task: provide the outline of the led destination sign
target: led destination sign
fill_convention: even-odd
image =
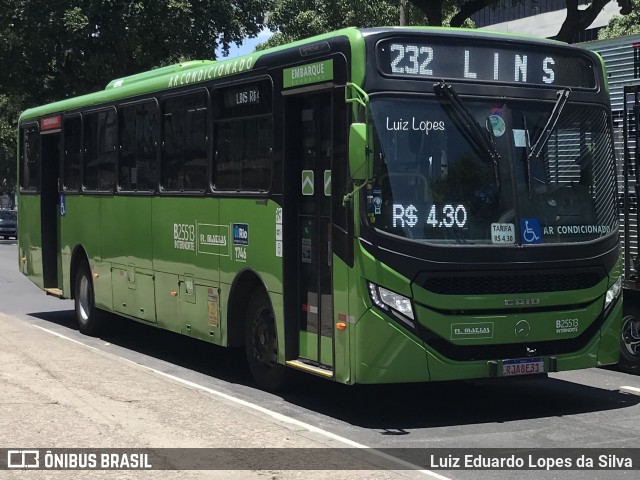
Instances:
[[[491,46],[479,44],[474,45],[419,39],[409,40],[403,39],[382,40],[377,47],[379,69],[386,75],[410,77],[418,77],[435,80],[456,78],[474,81],[493,81],[501,83],[513,83],[548,86],[564,86],[582,88],[594,88],[596,84],[593,62],[586,56],[567,52],[557,48],[541,48],[537,46],[533,49],[518,45]]]

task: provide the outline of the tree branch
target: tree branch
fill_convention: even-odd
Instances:
[[[409,0],[426,15],[428,22],[429,26],[442,26],[443,20],[443,16],[442,12],[443,8],[443,0]]]
[[[465,3],[455,15],[451,18],[450,25],[452,27],[460,27],[464,22],[468,18],[475,13],[487,6],[491,3],[491,0],[470,0],[469,2]]]
[[[578,7],[578,0],[566,0],[567,12],[567,16],[558,33],[555,38],[560,41],[571,42],[575,36],[577,32],[587,29],[610,0],[593,0],[587,9],[581,10]]]

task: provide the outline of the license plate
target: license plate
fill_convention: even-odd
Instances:
[[[525,359],[520,359],[504,360],[502,364],[502,375],[506,376],[531,375],[532,374],[544,373],[544,360],[541,358],[527,358]]]

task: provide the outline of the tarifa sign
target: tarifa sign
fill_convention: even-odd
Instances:
[[[333,78],[333,60],[325,60],[327,61],[318,62],[285,69],[283,71],[283,82],[284,88],[288,88],[292,87],[332,80]]]
[[[256,56],[250,56],[245,58],[240,58],[233,60],[229,60],[208,65],[173,75],[169,78],[168,87],[170,88],[222,77],[251,70],[256,60]]]

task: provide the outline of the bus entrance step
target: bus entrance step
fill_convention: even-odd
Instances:
[[[286,361],[286,365],[291,367],[297,369],[324,377],[329,378],[333,377],[333,371],[325,367],[322,367],[309,364],[300,359],[296,360],[292,360]]]
[[[62,290],[61,290],[57,288],[45,288],[44,290],[47,295],[53,296],[59,298],[64,298]]]

